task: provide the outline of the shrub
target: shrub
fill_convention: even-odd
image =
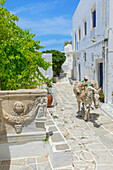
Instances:
[[[32,39],[35,35],[35,34],[30,34],[28,29],[24,31],[14,23],[20,19],[18,17],[12,14],[6,9],[3,6],[5,2],[5,0],[0,0],[0,5],[1,3],[0,10],[0,88],[3,90],[12,90],[22,88],[22,87],[27,88],[34,88],[35,85],[40,85],[40,82],[46,79],[39,70],[39,67],[43,68],[46,71],[51,64],[46,62],[42,57],[42,53],[36,51],[43,47],[39,45],[41,41],[35,41]]]
[[[104,99],[104,96],[103,89],[101,89],[98,94],[99,94],[100,98],[103,99]]]

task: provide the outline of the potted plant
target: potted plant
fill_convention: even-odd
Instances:
[[[101,90],[99,92],[100,97],[99,98],[101,103],[102,101],[104,104],[104,95],[102,87]]]

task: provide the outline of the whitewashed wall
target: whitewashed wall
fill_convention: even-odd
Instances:
[[[64,51],[66,58],[66,60],[62,66],[62,68],[64,71],[64,72],[69,74],[69,77],[71,77],[72,63],[73,59],[72,50],[72,44],[68,44],[64,47]]]
[[[94,0],[88,1],[90,0],[81,0],[76,11],[75,12],[73,16],[73,32],[72,30],[73,38],[73,51],[75,51],[75,32],[76,34],[76,41],[78,42],[77,55],[73,55],[73,61],[74,79],[79,79],[79,73],[78,64],[82,65],[81,66],[81,79],[83,79],[85,74],[86,75],[87,75],[89,79],[94,79],[97,83],[98,81],[98,72],[97,63],[102,62],[103,64],[103,86],[105,97],[106,102],[111,102],[112,98],[113,84],[113,0]],[[95,6],[96,8],[96,29],[95,27],[92,31],[92,16],[91,9]],[[84,20],[88,21],[87,22],[87,34],[84,38]],[[105,51],[103,55],[103,44],[104,40],[107,36],[107,29],[108,31],[108,42],[105,42]],[[78,32],[80,26],[81,32],[81,39],[79,43],[78,39]],[[84,52],[86,52],[86,62],[84,62]],[[96,41],[94,44],[91,40],[95,37]],[[94,57],[94,61],[92,61],[92,52]],[[94,70],[95,68],[95,72],[94,74]]]
[[[47,75],[49,79],[53,77],[53,75],[52,66],[50,66],[46,72],[44,69],[40,68],[41,73],[45,76],[47,77]],[[42,57],[45,58],[45,61],[53,63],[52,62],[52,54],[50,53],[44,53],[43,52]]]
[[[113,0],[109,0],[109,8],[110,6],[109,11],[109,33],[108,48],[108,84],[107,82],[108,86],[107,88],[108,96],[108,102],[111,102],[112,101],[112,97],[111,95],[113,91]]]

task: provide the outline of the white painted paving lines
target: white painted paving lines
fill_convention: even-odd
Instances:
[[[53,115],[55,115],[59,117],[55,119],[54,119],[57,125],[60,129],[66,139],[68,143],[72,149],[73,153],[73,166],[75,170],[80,170],[85,169],[94,170],[92,169],[99,170],[108,170],[107,166],[108,164],[109,169],[113,169],[113,138],[112,140],[113,132],[113,127],[112,120],[104,113],[99,109],[95,110],[91,110],[90,119],[87,123],[83,120],[83,116],[80,118],[77,113],[77,103],[73,93],[73,86],[66,84],[60,85],[62,84],[55,85],[55,86],[57,90],[57,95],[58,99],[60,98],[61,100],[58,100],[58,105],[56,106],[55,107]],[[59,111],[58,107],[60,107]]]
[[[53,170],[52,169],[49,162],[48,157],[48,155],[44,155],[46,156],[31,157],[24,158],[20,159],[19,158],[17,159],[13,159],[9,161],[10,160],[2,160],[0,164],[0,170],[47,170],[45,169],[49,170]]]

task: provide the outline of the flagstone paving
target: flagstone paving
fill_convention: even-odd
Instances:
[[[73,155],[73,169],[76,170],[86,170],[84,169],[91,170],[96,170],[94,169],[101,170],[113,170],[113,122],[111,118],[109,117],[99,109],[91,110],[90,119],[88,122],[84,121],[83,117],[85,116],[83,114],[80,118],[77,112],[77,102],[73,92],[73,86],[67,83],[68,84],[55,84],[55,86],[57,90],[57,105],[54,107],[49,108],[49,110],[55,121],[57,125],[66,139],[67,139],[68,143],[72,149]]]
[[[45,156],[31,157],[28,158],[27,156],[27,158],[15,159],[10,160],[0,161],[0,170],[52,170],[52,169],[49,162],[48,157],[46,154]]]

